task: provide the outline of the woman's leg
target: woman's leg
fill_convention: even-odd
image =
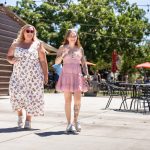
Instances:
[[[65,102],[65,112],[68,124],[72,123],[71,122],[71,105],[72,97],[72,93],[70,92],[64,92]]]
[[[75,92],[74,95],[74,123],[76,124],[77,123],[80,110],[81,104],[81,92]]]
[[[17,111],[18,117],[21,117],[23,114],[22,109]]]
[[[29,129],[31,129],[31,115],[26,114],[26,119],[24,128]]]
[[[18,116],[18,126],[19,128],[23,128],[24,126],[23,118],[23,114],[22,110],[18,110],[17,112]]]
[[[31,123],[31,115],[28,115],[27,113],[26,117],[26,121],[30,121]]]
[[[79,122],[78,121],[79,114],[81,105],[81,97],[82,93],[80,92],[75,92],[74,95],[74,125],[77,132],[80,132],[81,131],[81,127]]]

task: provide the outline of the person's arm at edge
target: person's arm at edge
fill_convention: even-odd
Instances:
[[[10,64],[14,64],[17,60],[14,56],[14,52],[16,47],[16,45],[17,44],[13,43],[12,44],[8,50],[8,52],[6,58],[7,60]]]
[[[43,43],[40,43],[39,54],[39,60],[43,71],[44,77],[44,83],[47,84],[48,82],[48,66],[46,56],[45,50],[42,44]]]
[[[81,60],[81,64],[83,68],[83,71],[86,76],[89,76],[88,68],[86,62],[86,58],[85,57],[83,48],[81,48],[82,56]]]
[[[58,50],[57,55],[55,60],[55,64],[60,64],[63,60],[64,55],[65,57],[65,53],[63,54],[62,50],[63,52],[63,45],[61,45]]]

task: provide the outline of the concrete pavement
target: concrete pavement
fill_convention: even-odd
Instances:
[[[18,150],[88,150],[128,150],[149,150],[150,144],[150,114],[145,114],[132,112],[118,111],[113,110],[119,108],[121,102],[121,98],[115,98],[110,106],[111,109],[104,110],[108,97],[82,97],[82,105],[80,115],[80,120],[82,127],[82,132],[77,135],[69,134],[65,134],[64,131],[66,127],[66,120],[64,110],[64,99],[62,93],[58,94],[51,94],[45,94],[45,117],[37,117],[33,118],[32,125],[33,130],[17,130],[16,125],[17,117],[15,112],[12,112],[11,106],[9,101],[9,97],[0,97],[0,150],[11,150],[9,149]]]

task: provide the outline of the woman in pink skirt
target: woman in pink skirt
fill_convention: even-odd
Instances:
[[[68,132],[75,132],[73,133],[79,132],[81,131],[81,127],[78,121],[78,119],[81,103],[81,98],[82,92],[86,92],[88,90],[86,85],[84,83],[85,80],[84,80],[81,69],[81,64],[85,75],[88,75],[88,71],[84,54],[83,50],[80,44],[79,38],[76,31],[72,29],[69,29],[67,32],[62,46],[60,46],[59,51],[58,49],[57,56],[55,62],[56,64],[60,64],[63,60],[63,68],[57,84],[56,86],[56,90],[58,91],[62,91],[64,92],[65,104],[65,111],[68,124],[66,130]],[[74,118],[75,119],[71,120],[71,110],[72,94],[74,98]]]

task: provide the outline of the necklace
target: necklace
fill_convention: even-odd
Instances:
[[[70,52],[72,58],[74,58],[76,56],[76,52],[75,54],[76,49],[71,49]]]
[[[69,54],[71,57],[72,58],[74,58],[76,55],[75,50],[76,52],[76,47],[70,47],[68,44]]]

